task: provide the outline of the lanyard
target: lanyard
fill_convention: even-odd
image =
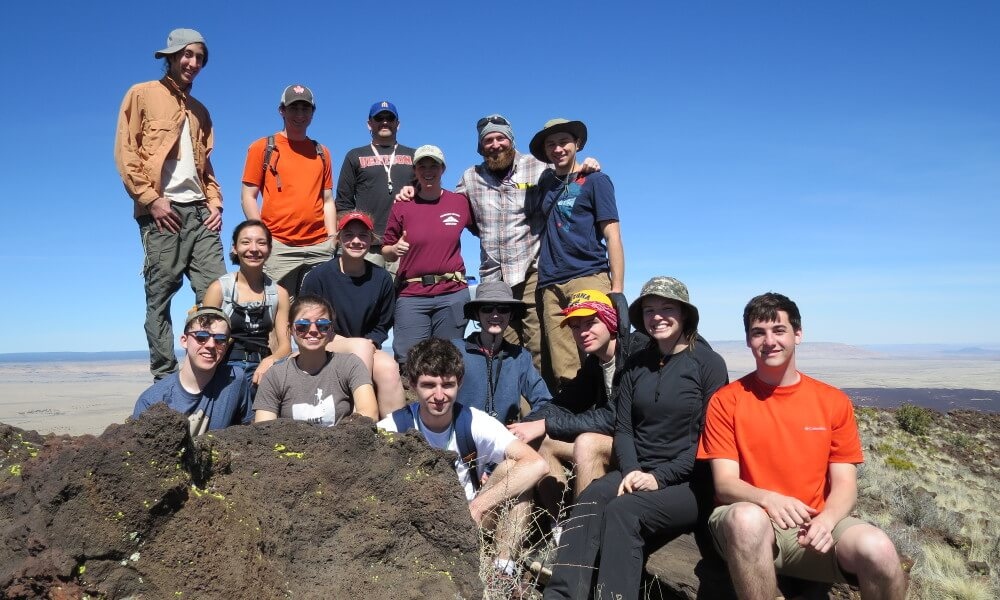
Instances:
[[[372,143],[370,145],[375,156],[378,157],[380,163],[383,167],[386,173],[387,179],[387,185],[388,191],[391,195],[393,191],[393,185],[391,177],[391,169],[394,164],[396,155],[396,150],[399,144],[394,144],[392,153],[387,164],[381,159],[382,155],[377,151],[376,146]]]

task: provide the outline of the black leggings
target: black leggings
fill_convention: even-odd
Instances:
[[[563,524],[560,548],[549,584],[545,587],[544,600],[580,600],[591,597],[597,586],[603,598],[638,599],[644,559],[644,544],[652,538],[669,537],[692,531],[698,521],[698,502],[689,482],[654,490],[616,496],[623,474],[614,470],[588,486]]]

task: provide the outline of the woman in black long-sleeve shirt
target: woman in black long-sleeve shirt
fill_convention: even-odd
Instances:
[[[689,301],[687,289],[678,279],[657,276],[644,285],[640,296],[628,311],[635,326],[652,340],[645,350],[631,357],[623,374],[618,399],[614,447],[619,468],[590,485],[578,500],[561,538],[563,545],[544,597],[583,599],[599,588],[603,597],[638,598],[645,544],[651,538],[669,537],[693,530],[698,516],[698,502],[691,483],[697,445],[709,397],[729,381],[725,362],[697,335],[698,311]]]

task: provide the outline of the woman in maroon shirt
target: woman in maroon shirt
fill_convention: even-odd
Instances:
[[[383,238],[382,255],[389,262],[400,261],[397,277],[398,298],[396,303],[393,348],[396,360],[403,363],[410,348],[419,341],[432,337],[447,339],[463,338],[467,322],[464,315],[464,304],[470,300],[460,242],[462,230],[467,229],[476,234],[477,230],[467,196],[441,189],[441,179],[445,169],[444,155],[437,146],[427,145],[418,148],[414,155],[414,169],[417,180],[417,194],[412,202],[400,202],[393,205]]]

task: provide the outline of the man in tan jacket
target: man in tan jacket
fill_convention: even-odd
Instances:
[[[119,113],[115,144],[115,161],[127,192],[134,202],[134,215],[138,223],[145,256],[143,270],[147,306],[145,328],[150,354],[150,370],[158,381],[178,368],[174,352],[170,302],[187,275],[199,303],[210,283],[225,273],[220,236],[222,205],[221,192],[209,159],[214,143],[211,118],[206,108],[189,94],[194,79],[207,62],[208,50],[202,35],[193,29],[175,29],[168,35],[166,47],[154,53],[154,58],[165,58],[165,76],[159,80],[133,85],[126,94]]]

